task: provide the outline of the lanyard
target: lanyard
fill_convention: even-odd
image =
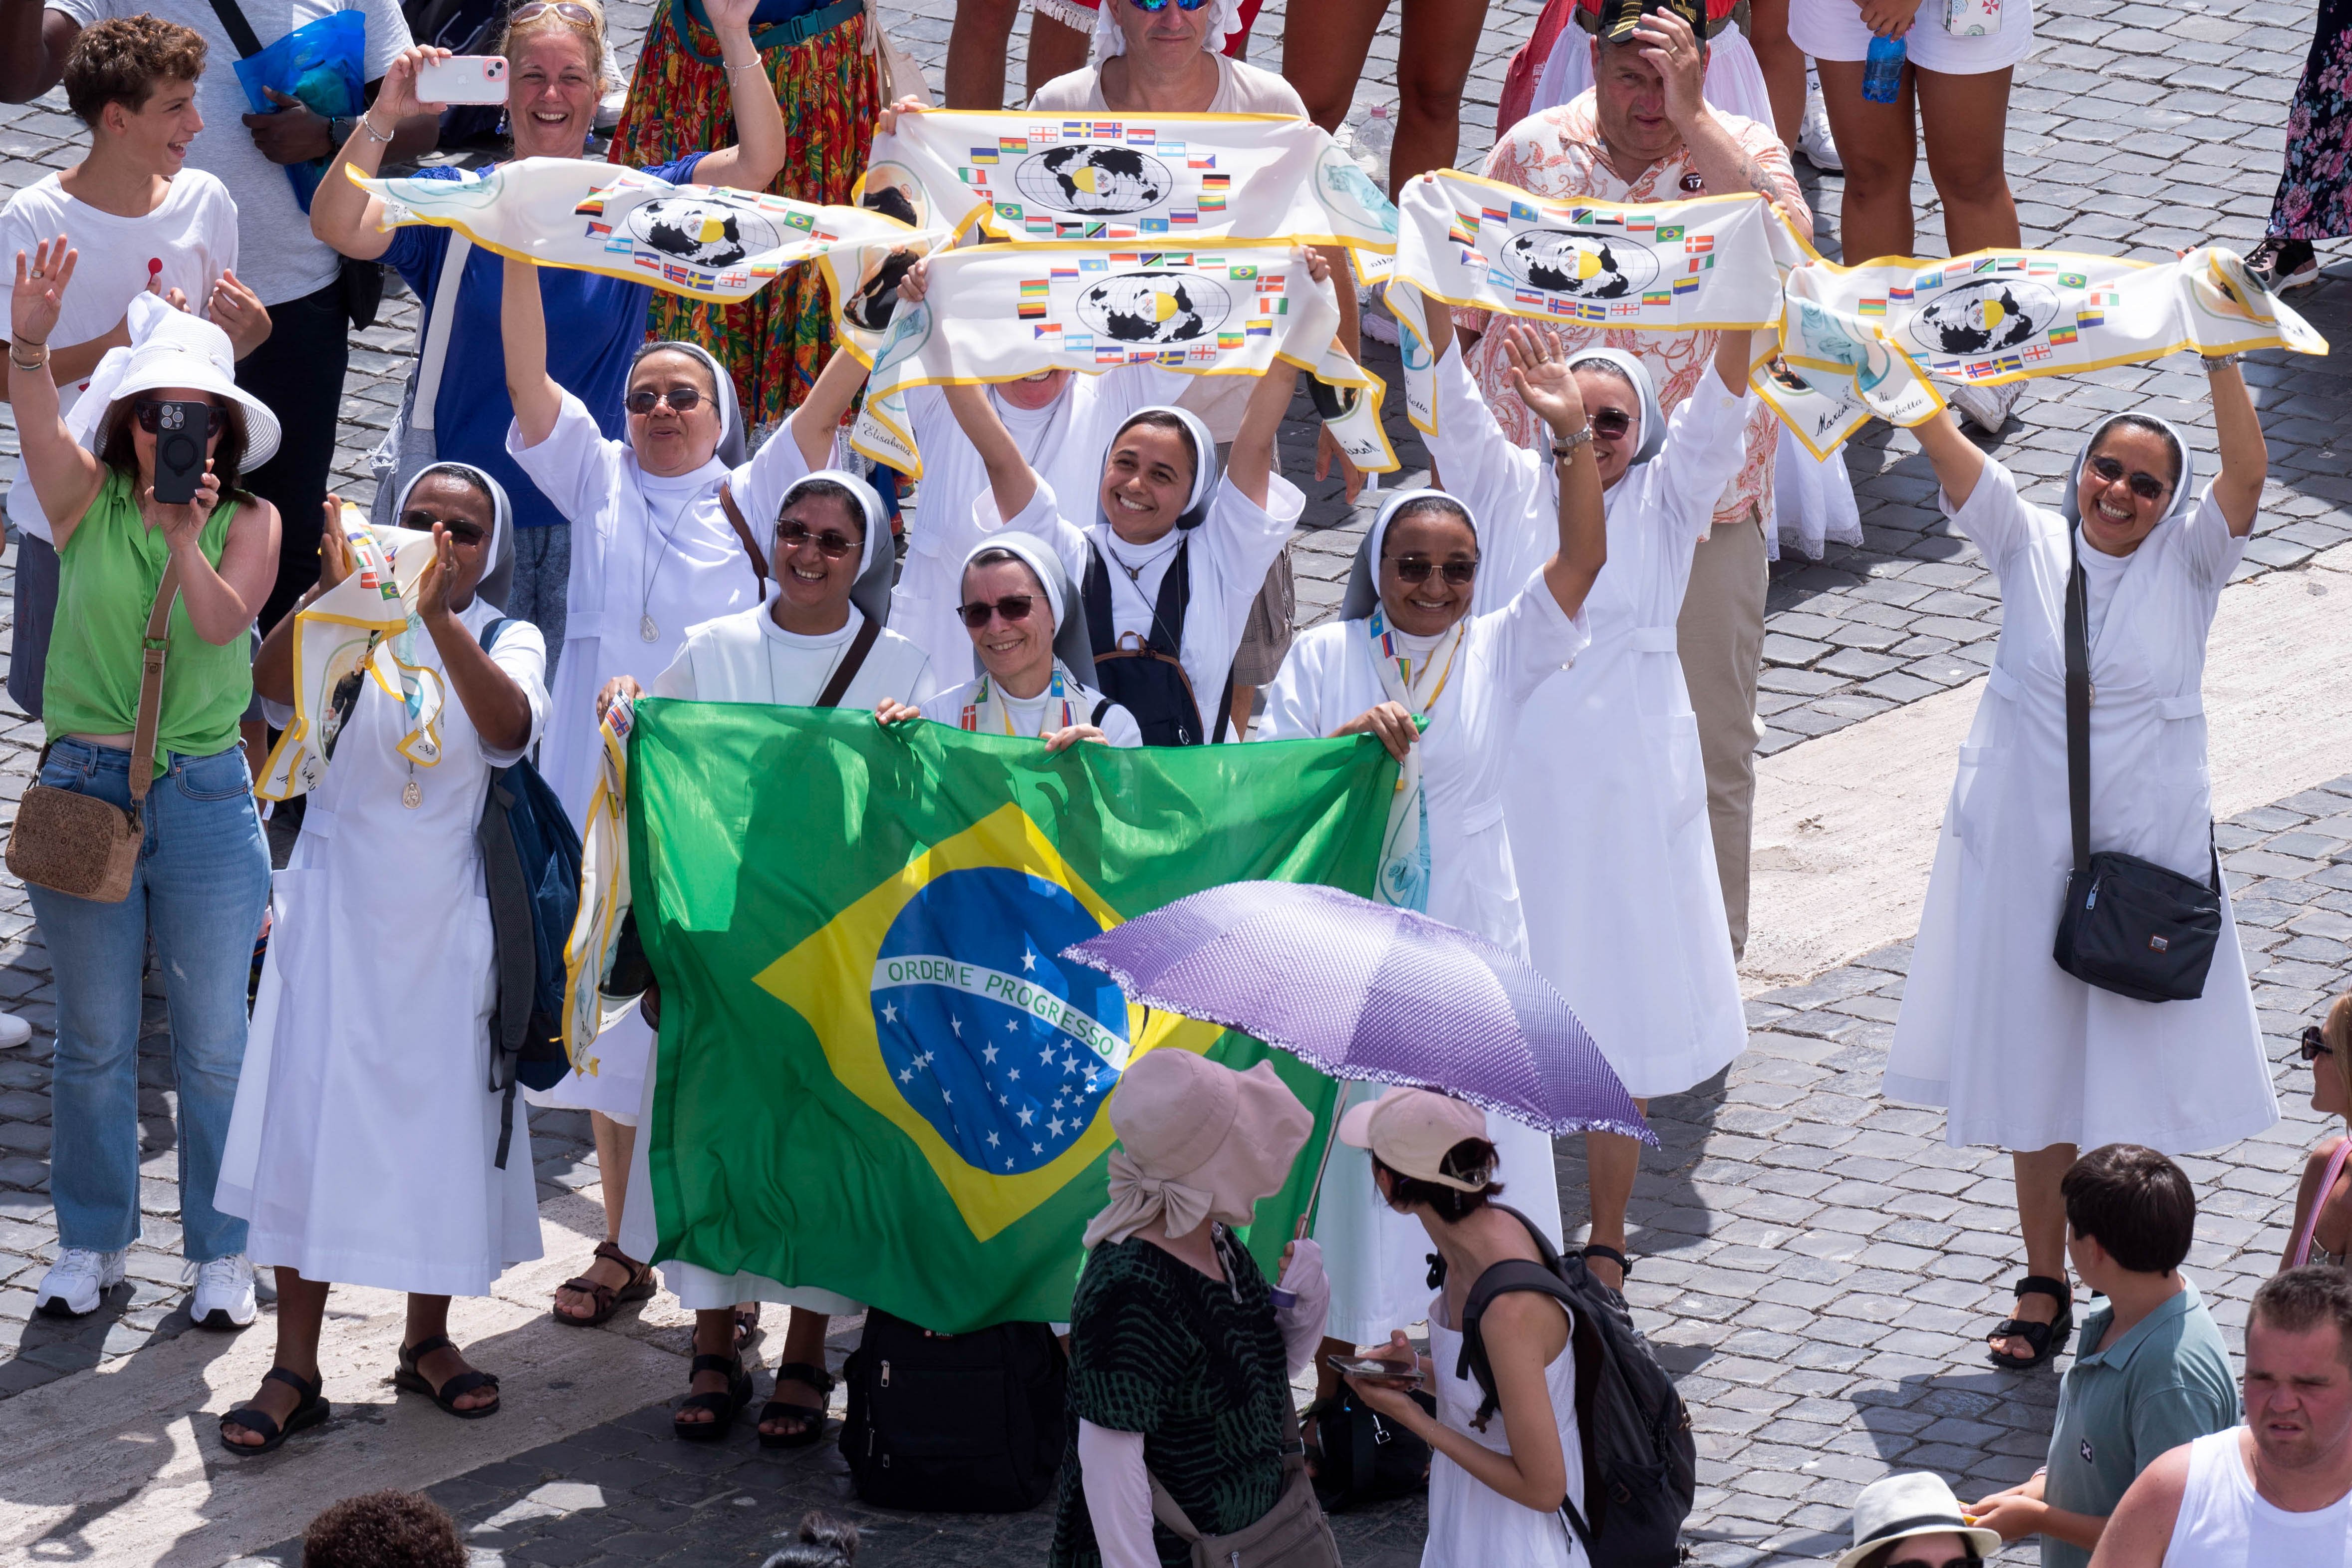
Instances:
[[[980,712],[993,700],[1005,735],[1015,735],[1009,709],[1001,697],[993,693],[990,677],[983,676],[971,700],[964,704],[961,711],[960,727],[966,731],[977,731]],[[1057,662],[1047,695],[1049,703],[1056,700],[1061,703],[1062,722],[1059,728],[1070,728],[1075,721],[1066,688],[1064,672]],[[1042,720],[1038,738],[1043,738],[1048,731]]]

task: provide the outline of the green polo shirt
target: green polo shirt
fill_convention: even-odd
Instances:
[[[2167,1450],[2238,1425],[2241,1399],[2221,1339],[2195,1287],[2184,1280],[2184,1289],[2105,1350],[2079,1355],[2064,1377],[2048,1456],[2044,1500],[2053,1508],[2095,1516],[2110,1515],[2139,1472]],[[2087,1568],[2091,1553],[2044,1534],[2041,1547],[2043,1568]],[[2103,1303],[2085,1319],[2080,1344],[2097,1345],[2114,1320],[2113,1309]]]

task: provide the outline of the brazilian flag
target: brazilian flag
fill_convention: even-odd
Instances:
[[[1286,1055],[1206,1024],[1131,1005],[1104,973],[1060,957],[1062,949],[1194,891],[1243,879],[1322,882],[1370,895],[1395,764],[1372,738],[1123,750],[1086,742],[1052,756],[1035,742],[920,722],[884,729],[866,712],[648,700],[638,703],[627,778],[632,886],[638,929],[661,984],[659,1089],[645,1138],[664,1257],[841,1291],[940,1332],[1068,1317],[1086,1221],[1106,1203],[1109,1091],[1136,1053],[1162,1047],[1201,1051],[1238,1068],[1269,1060],[1326,1130],[1337,1085]],[[1304,1158],[1286,1191],[1260,1205],[1251,1247],[1269,1273],[1307,1197],[1315,1162]]]

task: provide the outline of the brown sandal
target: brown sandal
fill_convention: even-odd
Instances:
[[[590,1295],[597,1306],[593,1314],[586,1317],[572,1316],[551,1304],[551,1314],[560,1322],[577,1327],[597,1327],[608,1321],[623,1304],[652,1298],[656,1291],[655,1273],[651,1267],[627,1257],[614,1242],[600,1242],[593,1250],[593,1258],[616,1263],[628,1272],[628,1281],[618,1289],[578,1276],[567,1281],[558,1289]]]

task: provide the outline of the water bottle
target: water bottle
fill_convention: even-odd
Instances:
[[[1364,118],[1354,125],[1350,155],[1379,191],[1384,194],[1389,190],[1390,156],[1394,131],[1388,105],[1383,103],[1371,106]]]
[[[1865,100],[1890,105],[1897,100],[1906,53],[1906,47],[1901,38],[1873,35],[1867,52],[1862,91]]]

